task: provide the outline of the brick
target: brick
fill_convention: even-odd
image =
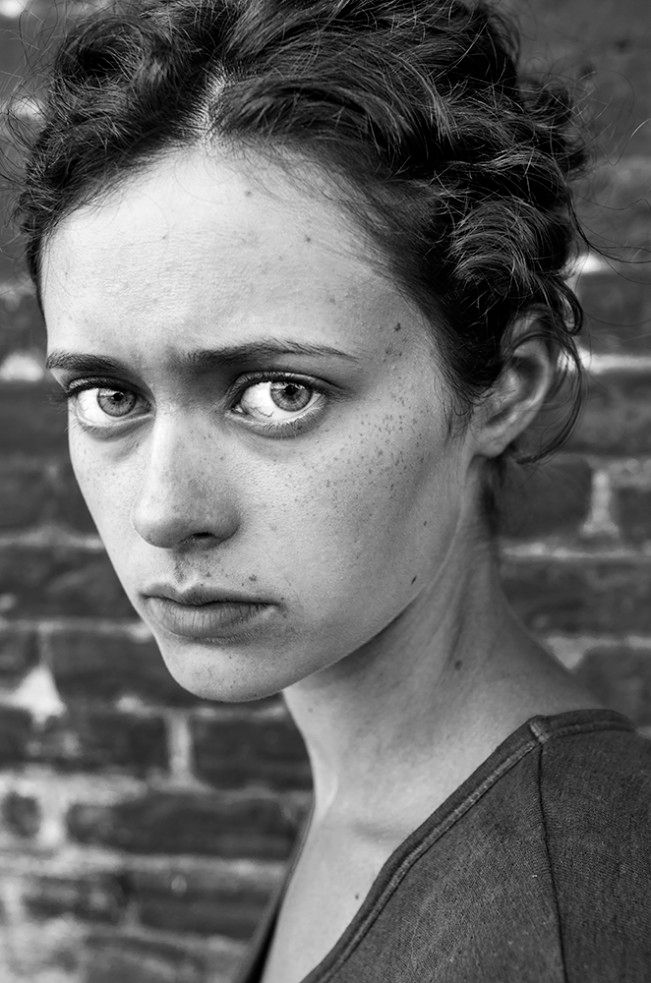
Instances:
[[[612,371],[590,378],[587,397],[577,425],[566,445],[568,449],[598,454],[635,455],[651,452],[651,373],[638,372]]]
[[[37,836],[41,828],[42,818],[41,808],[37,799],[30,795],[24,795],[17,792],[9,792],[5,797],[2,803],[2,821],[5,827],[15,835],[25,839],[31,839]]]
[[[587,0],[538,0],[534,3],[522,5],[516,0],[507,0],[507,5],[518,13],[522,29],[531,46],[532,41],[539,47],[543,42],[561,38],[573,52],[584,47],[592,48],[602,42],[608,48],[622,38],[632,38],[642,42],[639,30],[640,8],[638,0],[600,0],[599,5]]]
[[[97,534],[96,526],[91,517],[79,488],[70,463],[66,460],[58,467],[54,482],[54,496],[53,519],[62,526],[84,533]]]
[[[619,36],[613,33],[611,24],[610,37],[605,37],[595,43],[585,38],[582,42],[568,36],[561,36],[550,47],[550,63],[553,71],[558,72],[569,87],[580,115],[592,162],[603,160],[616,164],[623,158],[637,158],[650,154],[651,140],[646,123],[651,107],[649,87],[651,80],[647,47],[638,36],[632,36],[627,25]]]
[[[10,214],[11,204],[6,194],[0,189],[0,284],[13,283],[26,274],[24,261],[22,244],[12,227]],[[0,135],[0,168],[5,162],[4,157],[5,149],[4,144]]]
[[[0,79],[15,77],[25,68],[25,51],[21,37],[18,19],[9,22],[3,16],[0,20],[0,65],[2,65],[2,72]]]
[[[597,168],[578,186],[576,198],[577,211],[590,241],[607,252],[613,252],[617,256],[622,248],[630,248],[646,250],[651,246],[651,179],[647,156],[620,158],[616,164],[604,163]]]
[[[593,632],[634,631],[646,632],[651,630],[651,564],[610,561],[579,560],[554,562],[548,558],[539,559],[505,560],[502,565],[504,585],[509,599],[528,627],[534,631]]]
[[[530,538],[557,533],[576,533],[589,512],[592,483],[592,468],[579,457],[553,461],[529,467],[511,468],[502,491],[498,495],[499,530],[502,535],[511,538]]]
[[[249,898],[226,892],[220,894],[214,892],[203,896],[185,896],[181,899],[157,897],[144,898],[138,904],[136,909],[140,923],[145,926],[171,932],[179,931],[208,936],[216,934],[245,941],[251,938],[264,912],[264,902],[255,903]]]
[[[525,28],[524,51],[535,73],[546,67],[568,85],[583,118],[588,137],[592,136],[591,152],[616,160],[623,154],[648,154],[651,149],[651,135],[645,122],[651,111],[651,83],[647,44],[639,26],[640,9],[638,0],[627,0],[629,10],[623,10],[608,0],[600,0],[599,5],[583,0],[560,2],[524,4],[511,2]]]
[[[87,937],[80,983],[181,983],[227,983],[210,977],[206,956],[189,942],[185,945],[161,939],[138,938],[132,934],[122,933],[110,936],[93,933]]]
[[[134,613],[105,554],[91,552],[67,546],[46,546],[22,544],[0,547],[0,593],[7,597],[5,612],[8,617],[41,618],[61,615],[106,618],[133,618]]]
[[[20,98],[15,85],[11,84],[19,81],[14,78],[9,81],[10,89],[5,86],[4,58],[5,52],[6,33],[2,29],[3,20],[0,12],[0,223],[0,232],[3,246],[9,245],[9,256],[21,257],[22,251],[18,230],[13,223],[13,213],[21,185],[21,165],[24,157],[23,136],[32,131],[23,128],[22,119],[12,112],[13,98]],[[20,274],[23,270],[18,270],[14,267],[11,272]]]
[[[19,141],[6,133],[2,86],[2,69],[0,68],[0,125],[0,312],[2,308],[2,297],[15,295],[15,284],[27,282],[28,275],[24,255],[23,240],[13,219],[13,213],[16,202],[16,192],[19,188],[19,184],[13,184],[13,178],[17,177],[21,168],[22,148],[17,145]],[[0,333],[13,330],[9,320],[0,315]],[[0,342],[0,351],[5,343],[3,338]]]
[[[18,530],[49,521],[52,515],[53,492],[51,472],[42,462],[6,457],[0,461],[0,530]]]
[[[20,681],[30,669],[34,668],[39,659],[38,640],[35,630],[28,628],[15,628],[10,625],[0,627],[0,685],[12,687]]]
[[[28,350],[43,358],[46,346],[46,337],[42,318],[34,295],[21,292],[18,298],[14,299],[15,289],[3,287],[0,280],[0,363],[12,352]]]
[[[21,530],[40,525],[52,524],[86,534],[97,534],[96,528],[86,506],[68,461],[54,462],[26,458],[21,455],[7,455],[0,462],[0,530]]]
[[[152,769],[165,770],[167,765],[166,731],[164,721],[158,717],[145,717],[96,706],[90,707],[74,706],[65,716],[51,719],[39,732],[37,741],[32,742],[30,755],[33,760],[52,763],[60,768],[97,770],[106,767],[123,769],[137,775],[145,775]]]
[[[0,705],[0,767],[24,761],[27,755],[27,746],[32,732],[32,722],[30,714],[22,708],[4,705]]]
[[[73,857],[83,864],[87,858],[93,868],[98,864],[95,850],[81,851],[67,842],[66,817],[69,809],[79,803],[91,803],[96,806],[109,805],[131,796],[144,795],[148,786],[145,781],[113,769],[106,769],[99,773],[84,771],[65,772],[27,761],[19,767],[0,772],[0,801],[8,794],[15,792],[37,799],[44,819],[33,845],[21,843],[15,832],[0,825],[0,872],[4,861],[10,863],[25,845],[32,860],[30,868],[40,874],[50,871],[56,874],[68,872],[68,865],[63,870],[63,862],[73,866]],[[43,869],[38,866],[39,856],[43,861]],[[45,868],[45,861],[51,862],[52,866]]]
[[[87,928],[70,918],[60,918],[48,920],[30,918],[22,907],[12,907],[5,922],[1,928],[3,943],[0,947],[0,979],[5,983],[78,983],[77,970]],[[5,897],[19,899],[23,880],[0,869],[0,876]]]
[[[125,697],[137,697],[151,704],[179,706],[200,704],[204,702],[186,691],[175,681],[166,668],[155,642],[134,640],[126,635],[97,633],[90,631],[55,631],[48,636],[48,653],[57,688],[65,702],[71,705],[75,703],[104,704],[117,701]]]
[[[260,797],[229,799],[217,794],[152,791],[147,795],[121,801],[112,806],[77,803],[71,806],[67,818],[68,833],[75,842],[123,850],[128,853],[155,854],[205,854],[230,858],[285,859],[288,855],[297,831],[297,821],[289,816],[279,801]]]
[[[63,8],[49,0],[29,0],[29,2],[21,4],[19,10],[3,12],[0,18],[0,85],[3,89],[6,79],[9,93],[11,93],[17,80],[26,74],[33,75],[43,70],[43,47],[51,44],[54,39],[59,36],[69,21],[70,12],[85,7],[99,6],[96,1],[66,4]]]
[[[190,721],[193,742],[195,770],[198,776],[222,788],[234,788],[261,783],[279,789],[307,789],[311,788],[310,769],[304,744],[294,725],[287,719],[268,719],[251,716],[247,719],[214,719],[199,717]]]
[[[592,131],[602,154],[611,160],[617,161],[620,154],[640,156],[651,153],[651,135],[648,120],[651,113],[651,65],[648,55],[648,44],[644,44],[631,25],[617,37],[604,38],[605,43],[591,51],[586,51],[582,69],[588,83],[586,87],[586,103]]]
[[[124,913],[125,897],[120,877],[102,872],[90,872],[80,869],[78,876],[47,874],[40,876],[32,875],[25,879],[25,885],[23,891],[23,902],[29,914],[41,918],[51,918],[65,916],[73,916],[84,921],[117,924],[122,918]]]
[[[614,508],[624,539],[633,544],[638,544],[651,540],[651,489],[646,489],[632,487],[628,488],[624,487],[615,490],[614,497],[615,504]]]
[[[651,274],[645,274],[636,266],[618,273],[609,271],[585,275],[579,279],[578,291],[584,310],[587,342],[593,352],[601,354],[651,355]]]
[[[259,922],[272,893],[268,884],[254,882],[233,876],[217,878],[211,871],[209,876],[202,876],[195,871],[182,873],[166,869],[158,871],[149,870],[130,873],[129,880],[132,903],[139,921],[144,925],[154,928],[209,936],[217,934],[232,938],[245,940],[251,937]]]
[[[640,22],[641,0],[538,0],[526,5],[506,0],[528,25],[535,19],[527,49],[540,69],[540,54],[547,47],[561,74],[582,77],[580,89],[587,94],[587,110],[597,116],[592,128],[614,162],[623,154],[645,165],[642,155],[651,152],[651,126],[634,129],[651,114],[651,63]],[[20,976],[32,983],[151,983],[227,983],[233,973],[209,973],[201,949],[120,931],[87,933],[83,885],[56,878],[30,881],[25,917],[11,937],[19,952]],[[617,564],[576,570],[547,557],[548,578],[541,579],[523,563],[514,565],[510,590],[517,591],[531,621],[554,626],[557,614],[562,624],[602,625],[605,630],[642,624],[644,597],[640,584],[646,568]],[[241,938],[250,915],[246,896],[229,895],[227,885],[189,884],[181,897],[143,874],[130,898],[129,915],[172,936],[179,931],[210,935],[212,907],[215,931]],[[154,650],[145,668],[137,664],[144,648],[136,643],[122,650],[92,649],[93,668],[84,678],[90,689],[89,704],[134,695],[156,701],[190,703],[195,700],[172,681]],[[632,172],[624,173],[584,185],[586,190],[578,208],[599,239],[648,244],[649,227],[645,202],[638,192],[640,171]],[[621,388],[607,386],[608,398],[589,419],[590,427],[576,447],[598,453],[635,455],[649,452],[648,423],[641,408],[648,405],[649,389],[632,394],[626,377]],[[594,307],[587,309],[594,350],[610,354],[649,354],[648,338],[637,326],[638,312],[645,316],[644,290],[610,284],[607,297],[594,296]],[[4,385],[0,397],[0,460],[8,450],[60,461],[65,457],[65,413],[56,425],[27,398],[12,408]],[[601,669],[594,651],[585,662],[595,688],[603,677],[602,700],[648,722],[648,682],[637,662],[626,667],[629,650],[605,651]],[[580,492],[558,502],[556,513],[545,500],[550,491],[532,489],[531,511],[509,507],[509,521],[519,512],[518,536],[571,535],[583,507]],[[50,500],[52,518],[66,527],[90,533],[94,528],[77,492],[61,478]],[[261,775],[278,784],[287,764],[254,743],[251,752],[262,756],[241,763],[243,784]],[[206,724],[205,741],[194,731],[203,776],[222,785],[237,781],[206,743],[212,728]],[[640,510],[618,492],[616,502],[624,535],[631,544],[648,539]],[[30,344],[29,301],[21,308],[0,339],[8,351]],[[0,639],[0,679],[5,658],[19,679],[22,664],[35,658],[28,644],[5,649]],[[4,49],[0,40],[0,72],[24,71],[17,41]],[[99,893],[87,899],[90,920],[111,923],[111,902]],[[72,708],[85,706],[79,666],[68,673],[60,664],[61,676],[74,694]],[[92,733],[99,768],[111,743],[108,733]],[[51,19],[55,7],[50,0],[31,0],[31,10]],[[17,275],[17,265],[0,253],[0,280]],[[19,518],[28,501],[17,503],[13,528],[27,528],[34,518]],[[69,611],[47,600],[46,614],[28,614],[26,618],[58,616]],[[0,979],[13,979],[16,969],[6,961],[0,946]],[[211,846],[208,817],[196,823],[200,833]],[[36,16],[27,15],[27,36],[31,39]],[[0,27],[15,30],[18,21],[3,20]],[[16,803],[15,822],[21,826],[20,803]],[[30,807],[26,804],[23,821],[28,829]],[[139,837],[146,838],[147,825],[143,818]],[[179,829],[178,819],[170,818],[170,830]],[[152,826],[155,836],[164,820],[160,818]],[[24,486],[21,492],[26,501],[33,491]],[[594,293],[602,287],[592,280]]]
[[[595,695],[604,704],[626,715],[638,726],[645,726],[651,724],[651,648],[645,651],[630,649],[624,646],[600,646],[588,651],[577,668],[576,673],[579,678]]]
[[[61,457],[67,453],[67,438],[66,434],[67,414],[64,406],[53,404],[48,394],[52,393],[52,384],[41,383],[3,382],[0,386],[0,456],[19,453],[35,457]]]

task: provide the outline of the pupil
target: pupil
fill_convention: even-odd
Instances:
[[[310,400],[310,394],[308,388],[299,384],[288,382],[277,382],[272,384],[271,389],[271,396],[275,404],[281,409],[296,410],[304,408]]]
[[[127,413],[131,409],[134,398],[132,394],[128,394],[120,391],[104,390],[100,390],[98,394],[98,402],[103,411],[110,415],[118,416]]]

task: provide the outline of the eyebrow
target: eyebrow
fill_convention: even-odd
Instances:
[[[175,354],[172,360],[173,364],[186,371],[199,372],[227,367],[244,362],[260,362],[274,357],[292,355],[315,357],[336,357],[355,362],[359,360],[350,353],[328,346],[312,345],[288,340],[286,341],[262,341],[214,349],[201,349]],[[132,367],[119,360],[99,355],[54,350],[47,355],[45,368],[94,372],[119,372],[132,371]]]

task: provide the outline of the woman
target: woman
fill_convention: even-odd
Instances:
[[[457,0],[153,1],[102,14],[71,32],[56,58],[39,136],[31,150],[20,208],[28,258],[48,331],[48,364],[68,401],[71,455],[78,481],[125,591],[156,639],[167,667],[182,686],[203,697],[242,702],[282,692],[307,745],[314,778],[313,808],[284,885],[241,976],[247,983],[455,981],[641,981],[644,976],[643,822],[649,749],[627,718],[602,706],[528,634],[504,601],[491,535],[491,491],[506,459],[536,455],[525,435],[575,354],[581,310],[563,278],[578,233],[567,182],[584,162],[564,92],[520,80],[513,29],[484,3]]]

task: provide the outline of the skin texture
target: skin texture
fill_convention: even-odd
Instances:
[[[598,705],[524,630],[507,607],[477,509],[481,469],[529,424],[543,401],[552,374],[547,355],[535,342],[524,347],[464,430],[448,427],[452,398],[444,382],[431,326],[378,269],[367,246],[331,202],[299,190],[279,170],[197,148],[168,155],[62,222],[45,248],[42,284],[49,352],[86,353],[126,363],[70,405],[70,449],[76,476],[116,571],[135,609],[151,627],[166,665],[181,685],[200,696],[229,701],[251,700],[282,691],[311,755],[316,811],[282,914],[265,980],[299,981],[329,949],[354,913],[387,855],[529,715]],[[259,617],[218,640],[180,638],[158,623],[146,598],[154,583],[230,590],[271,603]],[[308,400],[307,409],[282,417],[303,420],[295,432],[269,430],[269,385],[259,373],[298,372]],[[245,344],[258,348],[255,355],[189,371],[182,360],[190,352]],[[268,342],[334,347],[342,355],[264,354]],[[132,407],[117,423],[97,408],[100,384]],[[53,375],[64,386],[96,381],[98,373],[56,368]],[[255,371],[257,389],[242,390],[242,378]]]
[[[275,202],[230,167],[193,157],[166,162],[117,193],[102,206],[80,210],[63,223],[47,251],[44,294],[50,349],[106,355],[124,361],[132,371],[112,382],[138,390],[152,403],[97,434],[84,429],[79,408],[71,402],[70,445],[76,475],[116,570],[136,610],[149,621],[140,592],[159,579],[181,588],[198,582],[272,600],[278,607],[257,633],[221,646],[180,641],[151,623],[169,669],[182,685],[201,695],[234,701],[268,695],[346,656],[383,630],[435,580],[457,531],[467,495],[469,454],[466,442],[449,440],[441,375],[425,330],[394,288],[355,257],[356,243],[343,233],[341,218],[313,201]],[[278,440],[228,412],[227,384],[254,369],[283,369],[325,381],[331,387],[322,412],[303,433]],[[288,356],[194,376],[180,372],[175,357],[185,351],[267,341],[271,338],[338,348],[352,358]],[[69,382],[79,376],[57,371],[59,381]]]

